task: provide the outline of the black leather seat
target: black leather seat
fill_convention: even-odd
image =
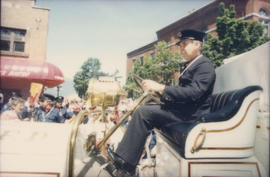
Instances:
[[[211,108],[211,113],[203,115],[194,122],[190,123],[184,123],[178,124],[180,123],[171,124],[168,126],[156,131],[162,136],[164,140],[174,148],[181,156],[185,158],[185,145],[187,136],[193,127],[201,123],[212,122],[219,122],[228,120],[232,118],[237,113],[240,108],[242,104],[244,99],[251,93],[258,90],[262,90],[261,86],[249,86],[242,89],[235,90],[216,94],[213,95],[212,103]]]

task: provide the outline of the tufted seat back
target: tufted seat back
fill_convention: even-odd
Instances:
[[[224,92],[222,93],[214,94],[212,97],[211,112],[214,112],[221,109],[225,106],[229,104],[234,101],[234,96],[236,95],[238,91],[237,90],[235,91]]]
[[[244,88],[225,92],[214,94],[212,97],[211,111],[210,113],[206,115],[202,115],[200,119],[197,121],[202,122],[213,122],[224,121],[229,119],[233,117],[238,111],[241,106],[244,99],[251,93],[257,90],[261,90],[263,89],[259,86],[249,86]]]

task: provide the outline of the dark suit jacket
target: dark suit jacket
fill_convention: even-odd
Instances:
[[[161,101],[163,101],[168,109],[179,112],[180,115],[185,119],[190,120],[195,119],[201,115],[210,112],[211,98],[216,77],[215,70],[210,60],[206,56],[201,56],[195,61],[190,66],[179,79],[179,84],[176,86],[166,86],[162,95]]]

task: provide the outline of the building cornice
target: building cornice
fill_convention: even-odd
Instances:
[[[160,33],[161,34],[166,31],[170,28],[171,28],[177,24],[181,21],[182,21],[187,18],[188,18],[192,15],[198,12],[211,5],[212,4],[217,2],[218,1],[214,0],[210,2],[200,8],[195,10],[188,14],[176,21],[168,25],[161,29],[156,32],[156,33],[158,37]]]
[[[148,51],[154,49],[154,45],[159,41],[155,41],[142,47],[132,51],[128,53],[127,52],[127,57],[130,58],[138,55],[145,52],[146,51]]]
[[[31,8],[43,10],[47,10],[50,11],[50,9],[49,8],[45,8],[36,6],[34,6]]]

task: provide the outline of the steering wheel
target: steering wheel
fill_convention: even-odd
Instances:
[[[156,103],[161,104],[162,102],[160,100],[161,96],[160,94],[155,92],[156,93],[149,91],[147,91],[144,87],[142,83],[142,82],[144,79],[134,74],[133,73],[132,78],[137,85],[143,90],[144,94],[148,94],[150,98],[151,99]]]
[[[145,88],[143,86],[142,81],[145,80],[140,77],[134,74],[132,76],[133,81],[138,85],[136,86],[138,86],[144,91],[142,92],[147,92]]]

